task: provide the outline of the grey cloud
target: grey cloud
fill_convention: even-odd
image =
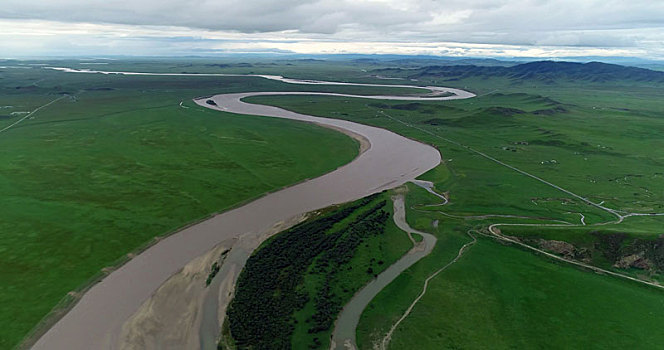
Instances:
[[[242,33],[259,33],[286,32],[293,37],[332,41],[452,42],[503,45],[596,47],[648,47],[659,52],[664,33],[664,1],[645,0],[371,0],[112,0],[3,0],[0,9],[0,19],[30,19],[63,22],[98,23],[141,26],[172,26],[212,31],[228,31]]]
[[[478,31],[514,32],[524,30],[537,31],[607,29],[664,26],[664,2],[648,0],[623,1],[615,0],[555,0],[518,0],[514,1],[498,0],[412,0],[390,1],[342,0],[218,0],[214,1],[154,0],[66,0],[54,1],[32,0],[5,0],[0,10],[0,18],[12,18],[147,25],[171,25],[219,30],[232,30],[244,32],[264,32],[292,30],[308,33],[334,33],[344,26],[353,26],[366,31],[388,32],[410,26],[416,33]],[[461,23],[435,25],[430,22],[437,13],[447,13],[451,16],[458,11],[467,11],[470,15]]]
[[[248,1],[234,0],[200,1],[164,0],[158,1],[150,0],[138,1],[134,0],[102,1],[96,0],[88,1],[66,0],[55,2],[6,0],[0,10],[0,18],[35,19],[63,21],[144,25],[170,25],[217,30],[230,30],[250,33],[295,30],[312,33],[335,33],[341,25],[360,23],[368,26],[394,24],[426,17],[426,14],[396,13],[388,4],[351,1],[317,0],[290,0],[274,1],[258,0]]]

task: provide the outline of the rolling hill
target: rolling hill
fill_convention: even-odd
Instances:
[[[406,75],[410,79],[435,78],[442,78],[447,81],[452,81],[475,77],[486,78],[500,77],[515,81],[532,80],[547,83],[554,83],[564,81],[573,81],[599,83],[609,82],[664,83],[664,72],[650,70],[648,69],[596,62],[583,63],[544,61],[536,61],[507,67],[501,66],[453,65],[442,65],[429,66],[414,70],[406,70],[398,68],[390,68],[373,71],[381,74]]]

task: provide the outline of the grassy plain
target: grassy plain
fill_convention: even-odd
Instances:
[[[657,326],[663,322],[664,297],[660,291],[610,277],[594,274],[549,261],[514,247],[504,246],[488,238],[479,237],[479,241],[462,258],[434,280],[425,296],[393,334],[390,349],[479,349],[491,344],[491,349],[557,349],[572,348],[595,349],[657,349],[663,340]],[[367,349],[384,334],[420,291],[417,287],[431,271],[440,265],[436,258],[451,258],[467,239],[449,223],[440,233],[444,238],[434,255],[386,288],[370,305],[363,315],[358,330],[358,345]]]

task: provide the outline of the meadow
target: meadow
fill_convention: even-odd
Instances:
[[[404,273],[374,299],[362,317],[357,333],[359,348],[373,348],[418,295],[426,278],[453,259],[463,245],[472,241],[469,231],[477,240],[456,263],[430,281],[428,292],[393,334],[390,348],[480,348],[489,343],[498,348],[564,348],[572,346],[582,348],[653,348],[664,339],[652,326],[663,323],[664,291],[611,276],[602,276],[486,237],[488,226],[495,223],[529,224],[533,226],[500,226],[502,233],[542,249],[570,257],[547,246],[553,240],[573,245],[574,259],[646,281],[662,281],[661,216],[630,216],[618,225],[613,214],[584,202],[579,197],[625,213],[663,213],[664,193],[662,150],[662,89],[659,85],[625,81],[606,83],[512,81],[502,78],[449,80],[419,77],[418,85],[430,83],[469,89],[478,94],[478,98],[456,101],[411,103],[334,98],[254,97],[248,101],[274,105],[304,113],[356,121],[385,128],[438,147],[446,162],[421,178],[435,182],[437,191],[447,194],[451,203],[443,207],[425,207],[438,199],[411,186],[408,215],[411,226],[437,234],[438,243],[432,254]],[[631,256],[645,256],[647,263],[628,265]],[[566,225],[559,227],[538,226],[551,224]]]

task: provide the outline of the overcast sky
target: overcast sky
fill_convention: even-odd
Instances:
[[[309,0],[3,0],[0,9],[0,57],[15,57],[31,55],[175,55],[244,52],[353,53],[414,54],[468,56],[511,57],[623,56],[664,59],[664,1],[659,0]]]

